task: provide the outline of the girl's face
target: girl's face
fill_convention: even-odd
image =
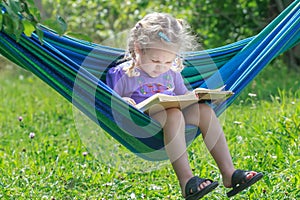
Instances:
[[[143,51],[139,50],[138,51],[137,62],[137,66],[151,77],[157,77],[162,74],[168,71],[172,66],[176,57],[176,53],[174,52],[165,50],[161,48],[155,47],[151,47],[153,48],[148,48]]]

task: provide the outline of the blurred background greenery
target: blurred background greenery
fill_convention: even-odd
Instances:
[[[161,170],[149,173],[122,173],[96,160],[94,156],[85,154],[86,150],[78,134],[72,115],[72,107],[44,83],[32,74],[15,66],[0,55],[0,147],[0,198],[9,199],[82,199],[133,199],[180,199],[180,189],[170,166]],[[152,12],[167,12],[190,23],[194,32],[199,37],[199,41],[205,49],[217,47],[256,35],[293,0],[183,0],[179,1],[167,0],[129,0],[125,1],[115,0],[85,0],[0,0],[0,4],[10,11],[10,15],[0,12],[0,26],[16,35],[26,29],[28,36],[40,23],[54,29],[60,33],[102,44],[114,46],[112,38],[127,30],[146,14]],[[265,178],[248,192],[241,194],[234,199],[299,199],[299,138],[299,99],[300,44],[276,59],[252,81],[226,113],[226,123],[224,127],[235,164],[242,168],[252,168],[265,172]],[[203,142],[195,142],[189,151],[193,170],[201,175],[219,179],[215,164],[204,150]],[[220,187],[207,198],[214,199],[224,199],[227,189]],[[35,139],[28,137],[31,132],[35,133]],[[17,13],[22,13],[25,18],[20,19]]]
[[[77,0],[32,0],[8,1],[0,0],[1,4],[7,4],[11,7],[18,5],[27,5],[31,14],[35,17],[34,25],[38,22],[47,26],[53,28],[62,34],[64,33],[74,37],[98,43],[101,43],[125,30],[127,30],[146,14],[152,12],[166,12],[171,14],[177,18],[182,18],[192,25],[192,30],[198,37],[201,44],[205,49],[217,47],[256,35],[273,19],[294,0],[251,0],[247,1],[241,0],[221,0],[217,1],[209,0],[154,0],[150,1],[142,0],[127,0],[123,1],[119,0],[91,0],[87,1]],[[300,60],[300,48],[299,45],[284,54],[282,58],[290,68],[299,70]],[[61,25],[66,21],[66,25],[61,28],[57,24]],[[106,43],[104,45],[113,46],[113,44]]]

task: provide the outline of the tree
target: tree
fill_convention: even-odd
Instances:
[[[40,12],[35,5],[33,1],[29,0],[0,0],[0,8],[6,12],[0,12],[0,26],[2,30],[9,34],[14,36],[18,42],[22,33],[24,33],[28,36],[30,36],[34,30],[39,36],[41,40],[43,36],[42,27],[40,21],[41,21]],[[51,19],[45,24],[51,28],[55,29],[60,35],[64,34],[67,28],[66,24],[62,18],[58,16],[55,20]]]
[[[29,36],[34,29],[39,33],[40,24],[43,24],[55,30],[60,34],[67,34],[82,39],[93,41],[99,43],[106,39],[115,35],[133,26],[137,20],[141,19],[145,14],[154,11],[172,13],[175,17],[184,19],[190,23],[193,32],[199,36],[199,41],[204,48],[212,48],[227,44],[255,35],[260,31],[286,7],[293,1],[291,0],[221,0],[217,1],[209,0],[154,0],[150,1],[142,0],[113,0],[109,1],[99,0],[91,0],[87,1],[75,0],[70,1],[56,0],[48,0],[40,1],[36,0],[38,9],[34,5],[33,0],[2,0],[1,4],[9,11],[1,15],[4,30],[17,35],[23,31]],[[299,45],[285,53],[284,58],[293,69],[300,65],[299,57]],[[25,16],[20,20],[17,16],[21,14]],[[68,30],[65,22],[66,21],[68,25]]]

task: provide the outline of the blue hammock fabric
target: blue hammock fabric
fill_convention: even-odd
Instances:
[[[109,134],[132,152],[141,157],[148,160],[164,160],[168,158],[164,149],[162,127],[147,115],[124,102],[121,97],[105,84],[105,74],[109,68],[115,66],[117,62],[124,54],[124,50],[96,44],[65,36],[61,37],[45,27],[43,44],[40,44],[38,37],[34,34],[30,37],[23,36],[17,44],[13,36],[0,31],[0,53],[21,67],[33,73],[73,104]],[[190,89],[199,87],[216,88],[224,84],[227,90],[231,90],[236,94],[224,102],[217,105],[211,104],[218,116],[235,100],[240,93],[271,60],[300,42],[300,0],[294,2],[257,35],[222,47],[201,51],[185,53],[185,68],[182,73],[186,84]],[[186,127],[187,146],[200,134],[199,130],[191,125]]]

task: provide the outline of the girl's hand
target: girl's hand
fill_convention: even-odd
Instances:
[[[123,97],[124,100],[128,103],[132,105],[136,105],[136,102],[131,98],[127,97]]]

